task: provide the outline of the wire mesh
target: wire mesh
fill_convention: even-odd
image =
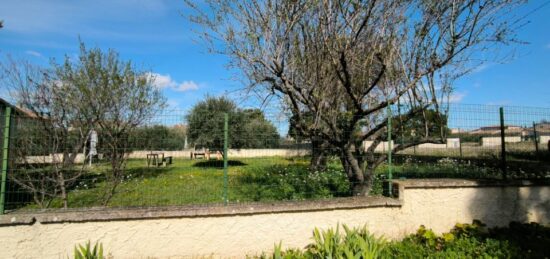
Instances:
[[[351,196],[357,180],[347,176],[337,147],[314,146],[311,138],[297,134],[292,130],[291,115],[280,111],[262,111],[255,109],[241,109],[229,113],[228,183],[224,182],[223,158],[224,112],[218,112],[192,118],[186,110],[164,110],[137,125],[126,125],[126,129],[112,133],[112,124],[87,128],[74,124],[57,124],[48,116],[16,110],[11,117],[9,160],[5,193],[5,206],[7,210],[33,210],[50,208],[111,207],[136,207],[216,204],[224,202],[227,187],[227,200],[231,203],[264,202],[268,201],[322,199]],[[413,128],[392,132],[392,147],[412,144],[407,148],[394,153],[392,166],[394,178],[445,178],[498,179],[502,178],[501,128],[499,106],[452,104],[445,114],[442,126],[436,130],[421,123],[408,125]],[[509,178],[531,179],[550,177],[550,109],[529,107],[504,107],[504,131],[506,166]],[[387,179],[388,163],[383,163],[374,170],[370,195],[380,195],[383,191],[382,182]],[[412,145],[422,130],[433,135],[444,133],[439,142]],[[311,170],[312,153],[326,151],[326,167],[321,170]],[[387,134],[382,136],[383,141],[374,149],[376,157],[388,152]],[[373,140],[366,139],[361,145],[364,152]],[[4,130],[3,119],[0,129]],[[359,151],[356,156],[365,155]]]

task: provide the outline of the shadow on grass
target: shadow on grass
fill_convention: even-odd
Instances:
[[[210,168],[223,168],[224,164],[224,162],[220,160],[204,160],[206,161],[196,162],[197,163],[193,164],[193,167]],[[247,165],[247,164],[237,160],[229,160],[228,162],[228,166],[243,166]]]

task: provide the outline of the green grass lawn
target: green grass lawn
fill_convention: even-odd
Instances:
[[[213,203],[222,203],[224,190],[224,175],[221,161],[212,161],[181,159],[175,159],[172,165],[158,168],[146,167],[145,160],[130,160],[127,165],[127,175],[123,183],[119,185],[114,196],[108,204],[113,207],[128,206],[154,206]],[[239,180],[244,171],[264,168],[274,164],[281,165],[307,165],[305,160],[292,161],[281,158],[252,158],[229,162],[228,179],[229,184],[228,193],[230,202],[238,202],[253,201],[253,197],[246,196],[239,184]],[[95,165],[96,176],[86,176],[87,180],[79,183],[69,194],[69,201],[70,207],[82,207],[101,206],[102,196],[105,192],[106,185],[100,172],[107,169],[107,164]],[[52,207],[61,207],[61,202],[56,200],[52,203]]]
[[[298,158],[290,159],[279,157],[268,157],[264,158],[246,158],[229,161],[228,180],[228,198],[231,203],[241,202],[287,200],[297,200],[327,198],[350,195],[349,185],[338,159],[330,160],[328,171],[320,173],[312,173],[308,171],[309,158]],[[224,203],[224,183],[223,162],[214,160],[201,160],[175,159],[172,165],[158,168],[147,167],[144,160],[128,160],[126,176],[107,206],[114,207],[158,206],[219,203]],[[498,160],[460,160],[456,158],[396,155],[393,166],[394,178],[499,178],[500,174]],[[69,192],[69,208],[101,206],[107,186],[104,177],[104,172],[109,169],[108,163],[94,165]],[[538,161],[515,161],[523,168],[533,167],[531,171],[539,173],[538,178],[550,175],[549,164]],[[377,169],[374,185],[371,194],[379,196],[382,192],[382,184],[388,170],[388,165],[382,165]],[[52,201],[51,207],[57,208],[62,206],[59,199]],[[532,177],[524,172],[517,177]],[[37,208],[33,205],[27,205],[28,209]]]

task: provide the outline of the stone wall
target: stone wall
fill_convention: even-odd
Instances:
[[[0,258],[65,258],[72,253],[75,244],[83,243],[89,240],[102,242],[106,251],[110,252],[115,258],[160,258],[205,256],[242,258],[246,255],[252,255],[271,250],[274,244],[282,242],[284,248],[293,247],[301,248],[311,242],[312,229],[333,227],[340,223],[352,226],[367,226],[373,233],[390,238],[400,238],[415,231],[422,224],[438,232],[448,231],[456,222],[469,222],[478,218],[490,226],[505,225],[512,221],[550,223],[550,185],[546,182],[489,182],[465,180],[401,180],[392,182],[398,198],[375,197],[331,199],[331,200],[230,205],[124,209],[105,209],[101,208],[76,211],[31,213],[13,213],[0,216],[0,239],[3,247],[0,251]]]

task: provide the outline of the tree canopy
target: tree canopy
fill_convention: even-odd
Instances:
[[[278,146],[279,142],[279,135],[274,125],[266,119],[262,111],[255,109],[239,109],[234,102],[225,97],[221,97],[217,98],[208,96],[206,99],[196,104],[186,116],[188,127],[188,133],[189,141],[197,146],[213,149],[222,149],[224,141],[224,114],[227,113],[229,118],[229,146],[232,148],[269,148]]]

